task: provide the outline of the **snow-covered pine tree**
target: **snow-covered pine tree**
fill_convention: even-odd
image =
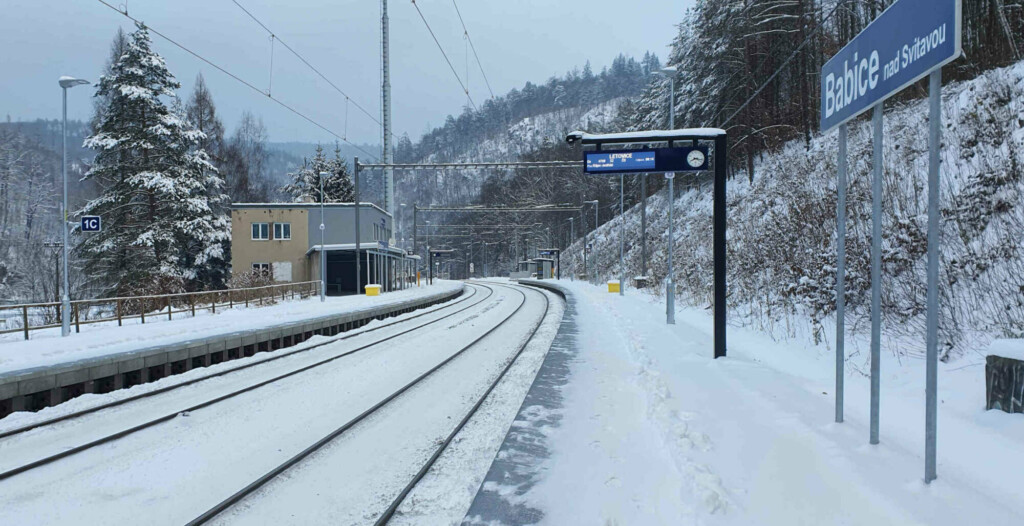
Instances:
[[[86,234],[76,250],[89,280],[107,294],[124,295],[180,291],[193,284],[201,268],[223,255],[221,244],[227,232],[225,219],[213,210],[221,182],[206,153],[196,146],[204,135],[189,124],[182,111],[170,111],[161,97],[174,97],[179,84],[167,68],[163,58],[153,51],[147,29],[141,24],[129,37],[123,54],[108,74],[101,77],[96,97],[110,100],[99,121],[95,134],[86,139],[85,146],[97,151],[94,164],[84,178],[93,181],[101,190],[101,195],[84,206],[79,214],[102,216],[104,227],[103,232]]]
[[[306,196],[312,197],[316,203],[322,202],[320,187],[320,172],[331,174],[324,181],[323,193],[327,202],[351,202],[354,198],[354,191],[351,177],[348,172],[347,162],[341,157],[340,146],[336,144],[334,158],[329,160],[325,154],[322,146],[318,144],[314,157],[310,160],[305,160],[302,167],[295,172],[288,175],[293,181],[284,187],[283,191],[292,196],[296,201]]]

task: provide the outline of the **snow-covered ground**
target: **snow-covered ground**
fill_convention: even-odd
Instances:
[[[198,311],[195,317],[183,314],[172,320],[159,316],[148,318],[145,324],[135,322],[118,328],[116,321],[84,326],[81,333],[73,333],[67,338],[60,338],[59,328],[34,332],[30,340],[0,341],[0,373],[37,367],[44,367],[81,359],[136,350],[140,348],[184,341],[251,329],[265,328],[333,314],[345,313],[406,301],[418,297],[460,289],[463,285],[459,282],[439,280],[432,285],[388,293],[377,297],[357,296],[327,297],[325,304],[316,297],[299,300],[288,300],[272,306],[222,309],[213,315],[207,311]]]
[[[551,457],[538,466],[543,479],[518,499],[522,505],[542,511],[544,524],[1018,524],[1024,522],[1024,417],[984,409],[984,369],[979,363],[940,364],[938,479],[929,486],[923,483],[924,361],[898,364],[891,354],[882,363],[881,445],[868,445],[868,379],[858,371],[849,371],[846,379],[846,423],[834,424],[834,356],[819,347],[777,342],[749,329],[729,327],[729,357],[712,360],[712,317],[704,310],[681,309],[675,327],[664,324],[664,304],[651,296],[632,290],[623,298],[587,283],[560,281],[575,295],[580,350],[566,391],[561,425],[546,431]]]

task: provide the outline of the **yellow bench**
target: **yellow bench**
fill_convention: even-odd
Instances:
[[[611,293],[620,293],[620,282],[617,280],[612,280],[607,282],[608,292]]]
[[[365,286],[365,296],[380,296],[381,286],[376,284],[370,284]]]

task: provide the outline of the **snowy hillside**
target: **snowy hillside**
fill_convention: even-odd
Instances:
[[[625,98],[620,97],[588,108],[580,107],[565,109],[524,118],[510,126],[505,133],[474,143],[467,149],[458,153],[454,157],[437,153],[429,155],[423,162],[510,162],[519,160],[553,141],[560,141],[570,130],[582,128],[598,131],[605,129],[613,122]],[[441,170],[422,174],[417,180],[417,186],[398,187],[400,202],[418,202],[422,206],[429,202],[439,203],[472,202],[478,198],[482,186],[491,172],[484,170],[445,171]],[[500,171],[498,175],[509,175],[511,171]],[[403,195],[404,191],[415,195]]]
[[[1024,163],[1024,67],[1023,63],[945,86],[942,188],[943,242],[941,265],[940,351],[945,361],[984,348],[992,338],[1024,335],[1024,221],[1022,167]],[[781,338],[803,337],[828,346],[834,337],[834,290],[837,133],[814,137],[808,146],[797,140],[757,160],[752,184],[741,171],[729,182],[729,290],[731,323],[750,326]],[[918,101],[891,109],[886,116],[883,278],[884,344],[897,356],[919,356],[924,348],[927,133],[927,101]],[[848,330],[862,336],[868,329],[871,152],[869,123],[861,121],[851,125],[847,251]],[[712,288],[711,187],[677,179],[675,277],[682,303],[700,307],[710,306]],[[648,247],[651,254],[649,273],[661,284],[666,272],[667,217],[665,191],[649,199]],[[611,221],[598,230],[594,260],[601,278],[618,278],[619,221]],[[626,212],[626,276],[640,274],[640,233],[639,208]],[[581,268],[580,241],[567,254]]]

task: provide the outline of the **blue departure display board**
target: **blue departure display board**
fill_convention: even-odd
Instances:
[[[641,150],[601,150],[584,152],[584,172],[590,174],[607,175],[629,173],[671,172],[682,172],[707,170],[709,166],[708,159],[708,148],[703,146],[687,146],[683,147],[660,148]]]
[[[586,173],[599,173],[606,172],[613,173],[637,171],[653,171],[656,167],[656,151],[637,151],[633,152],[586,152]]]

